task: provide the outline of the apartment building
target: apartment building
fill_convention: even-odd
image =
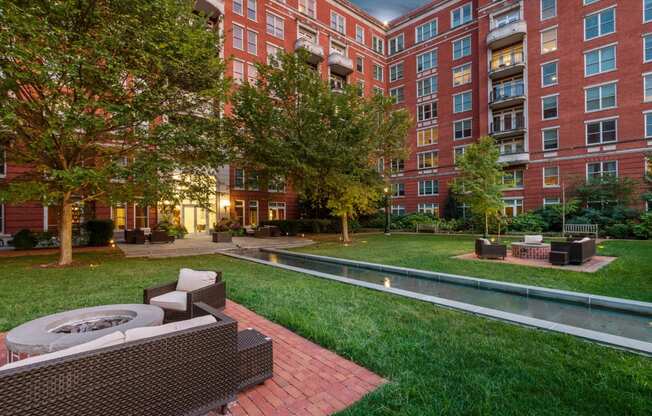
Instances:
[[[196,7],[221,15],[225,57],[230,59],[228,71],[237,83],[257,78],[255,62],[267,62],[280,51],[307,50],[309,61],[336,90],[347,84],[359,85],[366,94],[383,93],[394,98],[397,108],[408,108],[416,122],[406,141],[411,155],[405,160],[381,161],[379,167],[391,176],[392,213],[427,212],[442,215],[456,171],[455,158],[480,136],[491,135],[498,141],[504,168],[506,215],[514,215],[561,201],[562,189],[591,177],[614,175],[641,180],[652,170],[647,154],[652,154],[652,0],[436,0],[391,22],[381,22],[345,0],[200,0]],[[255,225],[266,219],[292,218],[298,216],[298,199],[282,178],[264,179],[233,165],[219,170],[214,213],[188,202],[177,208],[180,220],[192,232],[204,232],[216,218],[226,215],[239,218],[245,225]],[[21,206],[0,206],[0,235],[8,235],[22,228],[41,230],[53,227],[51,209],[29,204]],[[95,216],[113,218],[120,228],[152,226],[158,209],[129,203],[114,207],[95,207]],[[10,180],[23,168],[0,162],[0,180]],[[639,201],[638,209],[651,209]]]

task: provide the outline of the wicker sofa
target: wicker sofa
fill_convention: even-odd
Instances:
[[[595,240],[587,237],[581,240],[561,242],[551,242],[551,252],[564,252],[568,253],[568,263],[575,265],[580,265],[592,259],[596,252],[596,244]]]
[[[272,238],[281,237],[281,231],[279,227],[275,226],[262,226],[255,230],[254,237],[259,238]]]
[[[146,238],[144,231],[140,229],[136,229],[132,230],[124,230],[124,239],[126,244],[145,244]]]
[[[500,259],[504,260],[507,255],[507,249],[506,245],[500,244],[493,244],[488,240],[483,238],[475,239],[475,253],[478,258],[485,259]]]
[[[165,244],[166,243],[172,243],[176,240],[174,236],[167,235],[169,234],[165,231],[159,230],[153,230],[150,235],[149,238],[149,242],[152,244],[161,243]]]
[[[0,414],[4,416],[78,416],[99,415],[124,416],[155,415],[159,416],[202,415],[216,409],[224,413],[226,404],[234,400],[239,384],[238,335],[236,321],[211,309],[195,305],[195,315],[208,314],[215,317],[209,324],[75,354],[0,371]]]

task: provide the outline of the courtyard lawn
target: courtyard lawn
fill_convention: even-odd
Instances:
[[[36,265],[50,261],[54,257],[0,258],[0,331],[5,331],[21,323],[46,314],[84,306],[142,301],[142,287],[173,280],[181,267],[224,271],[229,298],[286,327],[366,367],[388,379],[389,383],[343,413],[348,416],[405,415],[415,416],[434,415],[649,415],[652,404],[652,359],[586,342],[569,336],[526,328],[437,307],[433,305],[283,270],[214,255],[171,259],[127,259],[114,255],[91,253],[76,256],[78,261],[95,265],[68,269],[40,269]],[[431,236],[420,239],[396,236],[397,243],[404,240],[415,246],[434,241]],[[392,259],[395,263],[407,251],[397,246]],[[365,236],[367,241],[379,250],[384,246]],[[613,246],[613,253],[626,253],[626,248]],[[461,272],[467,264],[480,271],[472,262],[461,262]],[[457,249],[462,251],[467,244],[460,242]],[[420,253],[432,252],[432,244]]]
[[[595,273],[584,273],[506,264],[500,261],[482,261],[457,259],[452,257],[474,252],[474,238],[466,236],[445,236],[402,234],[387,236],[380,234],[364,234],[355,236],[352,244],[347,247],[336,241],[323,241],[316,245],[301,248],[296,250],[309,253],[433,271],[560,289],[652,302],[652,241],[606,241],[598,246],[598,255],[619,257],[616,261]]]

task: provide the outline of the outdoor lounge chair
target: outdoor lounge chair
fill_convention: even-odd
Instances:
[[[487,239],[481,238],[475,240],[475,253],[478,258],[485,259],[500,259],[504,260],[507,254],[507,250],[506,245],[500,244],[494,244]]]
[[[568,253],[568,263],[575,265],[580,265],[592,259],[596,252],[596,243],[594,239],[586,237],[581,240],[561,242],[551,242],[551,253],[565,252]]]
[[[220,310],[225,307],[226,297],[225,283],[221,279],[222,273],[210,271],[196,271],[188,269],[181,269],[178,280],[170,283],[144,290],[144,303],[161,307],[165,311],[164,321],[169,322],[194,318],[193,304],[201,302],[213,308]]]
[[[146,239],[144,231],[140,229],[136,229],[134,230],[125,230],[124,234],[125,244],[145,244]]]
[[[190,322],[186,321],[164,331],[159,328],[136,328],[123,333],[118,331],[101,338],[108,338],[101,343],[97,340],[72,348],[70,352],[61,351],[20,361],[0,370],[0,414],[4,416],[77,416],[100,415],[125,416],[156,416],[202,415],[216,409],[224,413],[228,403],[234,400],[240,382],[237,324],[234,320],[208,307],[203,309],[195,304],[196,315],[206,315]]]
[[[151,244],[162,243],[172,243],[175,241],[175,237],[170,235],[165,231],[157,230],[153,230],[149,236],[149,240]]]

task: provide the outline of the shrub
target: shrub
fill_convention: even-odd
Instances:
[[[525,213],[513,218],[508,225],[509,231],[524,232],[542,232],[549,227],[548,225],[542,217],[542,216],[536,213]]]
[[[378,211],[372,214],[360,217],[359,221],[361,228],[366,228],[383,229],[385,224],[385,214],[384,210],[382,211]]]
[[[636,238],[643,239],[648,239],[652,238],[652,213],[648,212],[649,213],[643,213],[640,217],[640,222],[632,227],[632,232]]]
[[[610,237],[618,239],[626,239],[632,235],[632,228],[629,224],[623,223],[619,223],[621,224],[616,224],[609,226],[605,229],[605,234]]]
[[[27,229],[22,229],[15,234],[10,244],[14,246],[16,250],[28,250],[32,249],[36,246],[38,242],[35,234],[31,230]]]
[[[85,222],[84,227],[88,234],[88,246],[107,246],[113,238],[114,228],[114,222],[109,219],[105,220],[93,219]]]
[[[439,219],[432,214],[418,213],[411,213],[406,215],[398,216],[392,216],[391,221],[391,228],[394,229],[410,231],[416,231],[417,224],[427,224],[434,225],[438,223]]]
[[[298,220],[272,220],[268,221],[262,221],[260,225],[267,226],[278,226],[282,233],[287,235],[294,236],[299,233],[299,225]]]
[[[219,221],[219,223],[213,224],[213,230],[216,232],[231,232],[237,234],[240,230],[242,228],[240,223],[236,220],[229,218],[224,218]]]

